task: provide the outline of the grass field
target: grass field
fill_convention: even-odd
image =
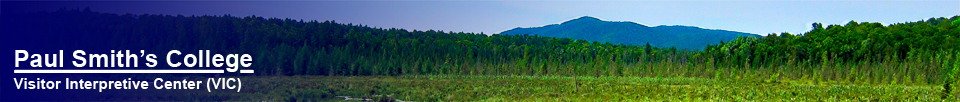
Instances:
[[[649,78],[627,77],[576,77],[536,76],[452,76],[436,75],[434,76],[359,76],[355,77],[301,76],[277,76],[241,77],[245,80],[243,92],[235,93],[223,92],[234,98],[229,100],[245,101],[254,100],[277,101],[336,101],[345,99],[336,96],[348,96],[354,98],[364,98],[376,100],[386,100],[392,98],[405,101],[883,101],[957,101],[953,96],[944,97],[943,87],[935,85],[864,85],[824,82],[782,81],[758,80],[724,79],[720,80],[696,78]]]

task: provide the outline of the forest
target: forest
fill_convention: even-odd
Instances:
[[[951,80],[960,72],[957,52],[960,34],[960,16],[933,18],[927,20],[886,25],[878,23],[852,21],[844,25],[828,25],[824,28],[821,23],[814,23],[811,31],[801,34],[780,33],[759,37],[744,37],[710,46],[701,51],[692,51],[646,46],[623,45],[588,41],[525,35],[482,34],[433,30],[422,31],[391,28],[378,28],[357,24],[344,24],[333,21],[309,21],[252,16],[236,17],[229,15],[214,15],[192,16],[145,14],[139,15],[92,12],[88,10],[65,10],[16,14],[5,14],[4,27],[20,28],[34,32],[31,36],[44,36],[73,45],[58,45],[68,48],[101,49],[142,49],[150,51],[181,50],[211,50],[219,52],[247,53],[255,56],[257,76],[284,76],[307,75],[340,76],[454,75],[559,76],[606,76],[736,78],[742,77],[788,79],[816,79],[851,82],[882,83],[938,84]],[[37,40],[28,37],[20,40],[27,42]],[[35,23],[31,20],[42,20],[50,23]]]

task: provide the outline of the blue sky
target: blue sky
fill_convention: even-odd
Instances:
[[[425,30],[429,29],[459,32],[471,32],[492,34],[518,27],[537,27],[549,24],[555,24],[583,16],[591,16],[610,21],[630,21],[649,26],[668,25],[678,25],[697,26],[702,28],[730,30],[765,35],[771,33],[789,32],[794,34],[806,32],[811,29],[811,23],[818,22],[826,24],[844,24],[852,20],[860,22],[878,22],[886,24],[924,20],[933,17],[950,17],[960,14],[960,1],[954,0],[945,1],[288,1],[276,2],[254,1],[227,2],[221,1],[186,2],[71,2],[67,3],[55,2],[36,3],[43,6],[32,6],[18,9],[53,10],[64,6],[68,8],[89,7],[95,11],[114,13],[153,14],[210,15],[229,14],[235,16],[246,16],[251,15],[308,20],[335,20],[341,23],[363,24],[373,27]]]

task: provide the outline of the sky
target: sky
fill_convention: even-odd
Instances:
[[[308,21],[313,20],[321,21],[334,20],[339,23],[363,24],[371,27],[388,28],[401,28],[411,30],[435,30],[492,34],[519,27],[538,27],[550,24],[556,24],[584,16],[590,16],[610,21],[629,21],[649,26],[670,25],[678,25],[695,26],[708,29],[719,29],[766,35],[766,34],[787,32],[795,34],[810,31],[812,23],[817,22],[825,24],[845,24],[852,20],[859,22],[878,22],[886,25],[896,23],[919,21],[934,17],[951,17],[960,14],[960,0],[946,0],[944,1],[278,1],[133,1],[119,2],[111,1],[89,2],[42,2],[26,3],[34,6],[10,6],[17,4],[6,3],[6,9],[55,10],[62,7],[69,8],[79,8],[88,7],[94,11],[112,13],[187,15],[219,15],[246,16],[253,15],[266,17],[289,18]]]

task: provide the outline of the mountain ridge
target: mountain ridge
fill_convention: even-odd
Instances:
[[[745,36],[760,37],[756,34],[717,29],[706,29],[694,26],[676,25],[663,25],[652,27],[629,21],[605,21],[595,17],[587,16],[583,16],[578,18],[565,21],[559,24],[550,24],[539,27],[519,27],[498,33],[508,35],[517,35],[526,34],[550,37],[567,38],[592,41],[605,42],[616,44],[639,45],[644,45],[648,43],[652,46],[665,48],[670,47],[675,47],[679,49],[692,50],[700,50],[711,44],[717,44],[723,41],[730,41],[741,36]]]

